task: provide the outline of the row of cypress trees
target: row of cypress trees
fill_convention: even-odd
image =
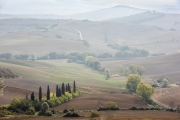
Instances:
[[[66,94],[64,93],[67,92],[72,93],[70,84],[69,83],[65,85],[63,82],[61,88],[57,85],[56,86],[56,97],[59,97]],[[48,84],[47,88],[47,92],[46,96],[47,100],[50,100],[50,89]],[[43,100],[42,99],[42,89],[43,88],[39,87],[39,101]],[[76,90],[76,84],[74,80],[73,85],[73,91],[75,94]],[[35,96],[33,91],[31,94],[31,100],[34,101],[35,100]],[[27,96],[26,97],[27,99]]]

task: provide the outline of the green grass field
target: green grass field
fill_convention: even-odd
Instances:
[[[72,63],[68,63],[65,61],[40,61],[27,61],[7,60],[0,60],[0,66],[7,68],[11,70],[23,78],[37,80],[42,80],[54,82],[59,83],[65,82],[66,83],[74,81],[74,80],[78,82],[78,84],[90,85],[97,86],[112,87],[125,88],[125,84],[126,84],[124,80],[115,80],[111,79],[109,80],[105,80],[105,76],[102,74],[89,68],[84,65]]]

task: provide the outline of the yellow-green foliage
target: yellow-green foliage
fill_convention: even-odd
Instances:
[[[11,105],[10,104],[6,104],[1,106],[0,105],[0,110],[9,109],[9,108]]]
[[[2,117],[6,117],[8,115],[12,115],[12,113],[10,111],[6,110],[0,110],[0,119]]]
[[[50,100],[46,100],[49,106],[51,107],[59,105],[67,101],[70,101],[73,97],[73,95],[71,93],[67,92],[65,92],[65,95],[60,96],[62,97],[57,97],[54,95],[53,97],[53,92]],[[77,92],[75,94],[79,95]],[[44,99],[43,98],[43,100],[44,100]]]
[[[34,115],[35,114],[35,110],[34,107],[29,107],[26,113],[28,115]]]
[[[155,90],[151,85],[143,83],[139,83],[137,88],[136,93],[141,96],[145,99],[149,99],[155,92]]]
[[[96,111],[92,111],[91,113],[91,117],[99,117],[101,115]]]
[[[37,105],[35,102],[38,100],[33,101],[33,102],[29,100],[25,100],[24,98],[15,98],[11,101],[10,108],[11,109],[15,111],[20,110],[25,111],[30,107],[33,105],[35,108]]]
[[[117,104],[114,102],[107,102],[106,104],[106,108],[111,109],[113,109],[118,108]]]
[[[77,88],[75,93],[72,93],[72,96],[75,97],[79,96],[81,93],[82,92],[78,89]]]
[[[23,98],[15,98],[11,101],[11,105],[12,109],[16,109],[20,107],[21,107],[21,105]]]
[[[138,85],[142,80],[140,76],[136,74],[131,74],[127,76],[127,82],[126,89],[131,92],[136,92],[137,87]]]

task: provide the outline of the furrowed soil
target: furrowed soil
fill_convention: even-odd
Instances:
[[[180,99],[179,95],[180,97],[180,93],[179,90],[180,92],[180,87],[172,87],[170,88],[166,88],[156,89],[156,93],[153,98],[153,100],[160,104],[169,108],[173,108],[176,109],[177,105],[180,105]]]
[[[65,118],[61,117],[65,114],[62,114],[62,113],[55,117],[42,117],[32,116],[20,117],[10,118],[10,120],[53,120],[60,120],[58,119],[65,120],[178,120],[180,119],[180,115],[179,113],[175,113],[163,111],[143,111],[139,110],[137,111],[128,110],[124,111],[100,111],[100,117],[96,118],[90,118],[90,112],[86,112],[80,111],[77,113],[83,116],[85,117],[73,118]],[[7,120],[7,118],[3,118],[2,120]]]

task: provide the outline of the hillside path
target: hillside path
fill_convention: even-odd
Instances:
[[[76,30],[79,34],[79,36],[81,40],[84,40],[82,36],[82,35],[81,31],[75,29],[75,32]]]

